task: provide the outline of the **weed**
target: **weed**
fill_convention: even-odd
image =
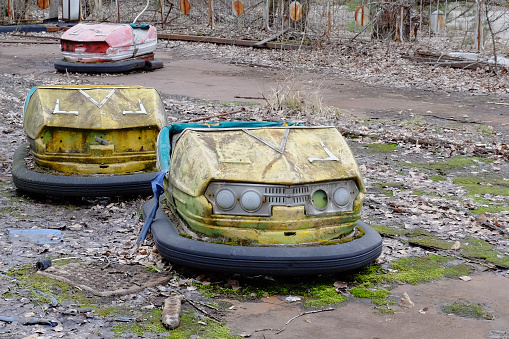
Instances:
[[[323,98],[320,89],[316,89],[311,92],[306,92],[302,90],[298,90],[294,80],[290,80],[283,83],[278,83],[277,87],[272,89],[271,95],[265,99],[267,103],[267,108],[272,112],[280,112],[284,111],[291,114],[299,114],[307,116],[311,114],[316,114],[328,117],[331,116],[337,115],[338,111],[336,108],[329,107],[323,104]]]
[[[463,317],[474,318],[479,319],[492,320],[494,319],[493,315],[485,309],[484,305],[464,300],[460,300],[450,305],[446,305],[442,306],[442,312],[449,314],[454,314]]]
[[[421,127],[425,124],[424,120],[420,117],[413,117],[413,118],[403,121],[403,127],[410,129],[417,129]]]
[[[476,127],[478,131],[487,136],[489,136],[493,135],[493,127],[482,124],[481,125],[477,125]]]

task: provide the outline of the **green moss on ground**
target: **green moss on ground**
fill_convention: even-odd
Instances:
[[[393,196],[393,192],[389,189],[392,188],[397,188],[401,190],[405,190],[405,185],[402,183],[375,183],[375,187],[376,187],[384,194],[389,197],[391,197]]]
[[[50,303],[51,301],[48,296],[38,293],[37,290],[41,291],[47,295],[55,297],[59,303],[70,301],[79,305],[89,305],[92,303],[96,302],[97,298],[85,295],[80,291],[69,285],[49,278],[41,275],[37,274],[33,265],[25,265],[11,269],[8,274],[14,278],[21,282],[21,286],[28,289],[33,290],[33,298],[36,303]]]
[[[500,267],[509,268],[509,257],[498,252],[496,248],[485,240],[473,238],[469,238],[462,242],[461,253],[464,257],[478,259],[482,259]]]
[[[116,337],[119,337],[126,333],[130,333],[135,334],[141,337],[147,332],[154,333],[161,333],[168,332],[166,328],[162,324],[160,320],[162,311],[160,310],[151,310],[143,313],[137,316],[136,318],[129,322],[120,322],[114,326],[112,331],[115,333]],[[167,337],[170,338],[169,334]]]
[[[446,305],[442,306],[442,312],[449,314],[454,314],[463,317],[479,319],[490,320],[494,319],[492,313],[486,310],[484,305],[479,303],[472,302],[464,300],[460,300],[450,305]]]
[[[395,271],[385,272],[379,267],[375,266],[370,266],[365,268],[358,274],[352,277],[355,283],[360,284],[372,284],[376,285],[399,282],[404,282],[416,285],[420,283],[428,282],[432,280],[440,279],[443,275],[445,268],[447,262],[453,260],[453,258],[436,255],[431,255],[423,257],[416,257],[402,258],[393,262],[390,268]]]
[[[406,241],[420,246],[445,250],[450,250],[454,242],[443,240],[434,236],[429,232],[425,230],[407,230],[399,228],[389,227],[378,225],[374,225],[373,227],[376,231],[385,236],[401,238],[402,241]],[[496,249],[496,247],[484,240],[475,238],[468,238],[461,241],[461,245],[459,252],[464,258],[477,259],[481,259],[500,267],[505,268],[509,268],[509,256],[501,253]]]
[[[214,322],[205,320],[206,324],[201,324],[197,322],[200,320],[192,316],[192,312],[185,311],[180,318],[180,325],[177,329],[169,331],[169,335],[167,338],[178,339],[186,339],[191,338],[194,334],[196,338],[211,339],[222,338],[227,339],[239,338],[237,336],[233,335],[230,329]],[[166,338],[166,336],[161,337]]]
[[[453,179],[453,183],[462,187],[468,192],[467,195],[475,202],[480,204],[487,205],[487,207],[479,207],[472,211],[473,213],[478,214],[487,212],[492,213],[509,210],[509,206],[505,204],[497,204],[490,200],[482,197],[486,194],[497,195],[509,197],[509,182],[502,180],[488,180],[477,177],[457,177]]]
[[[461,170],[467,167],[472,166],[478,166],[479,162],[490,163],[496,160],[490,159],[477,157],[456,157],[443,162],[423,163],[417,163],[399,162],[399,164],[410,167],[419,168],[417,169],[435,171],[441,174],[446,174],[456,170]]]
[[[341,294],[336,291],[333,285],[328,285],[326,286],[322,285],[318,285],[318,286],[311,288],[307,296],[308,297],[304,304],[304,307],[311,308],[317,308],[322,307],[328,305],[332,305],[341,303],[348,300],[348,299]]]
[[[370,299],[372,303],[379,312],[384,313],[394,313],[395,311],[389,307],[397,303],[388,299],[391,294],[389,290],[382,288],[371,288],[357,287],[351,289],[350,292],[353,296],[357,298],[361,298]]]
[[[389,227],[381,225],[371,225],[371,227],[377,231],[379,233],[384,236],[395,237],[399,236],[403,236],[407,234],[407,230],[395,227]]]
[[[409,242],[423,247],[448,250],[452,248],[453,242],[451,241],[446,241],[434,236],[429,232],[425,230],[418,229],[407,232],[406,236],[407,236]]]
[[[396,150],[397,144],[391,144],[375,143],[371,143],[373,144],[368,144],[364,145],[367,149],[373,152],[378,153],[390,153]]]
[[[474,270],[473,268],[466,264],[459,264],[451,267],[447,267],[444,271],[443,276],[449,278],[457,278],[463,276],[467,276],[475,271]]]

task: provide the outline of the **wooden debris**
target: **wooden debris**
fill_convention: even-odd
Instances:
[[[288,28],[275,34],[254,44],[253,46],[255,47],[259,47],[265,44],[270,41],[277,39],[280,36],[287,32],[289,30]]]
[[[402,56],[403,58],[420,63],[425,63],[438,66],[447,67],[475,70],[479,68],[493,67],[494,65],[482,61],[466,59],[458,57],[450,56],[443,54],[436,54],[429,52],[421,51],[417,51],[417,55],[413,56]]]

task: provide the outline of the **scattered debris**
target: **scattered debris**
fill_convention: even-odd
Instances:
[[[457,250],[461,248],[461,243],[459,241],[455,241],[455,243],[451,246],[451,250]]]
[[[286,322],[284,327],[277,331],[275,334],[279,334],[285,330],[287,325],[294,320],[299,317],[306,315],[318,313],[322,312],[333,311],[336,309],[334,308],[327,308],[323,309],[304,312],[293,317]]]
[[[300,297],[296,296],[289,296],[284,299],[288,302],[293,302],[300,301],[301,299]]]
[[[174,329],[178,327],[180,323],[181,307],[181,302],[184,296],[178,295],[174,295],[165,299],[163,309],[161,316],[161,321],[166,328],[170,329]]]
[[[408,292],[404,292],[401,298],[400,302],[400,306],[407,308],[413,308],[415,305],[413,301],[412,301],[407,293]]]
[[[63,238],[62,234],[60,230],[52,229],[8,229],[9,241],[14,242],[30,242],[36,245],[55,244],[60,244],[63,242]]]

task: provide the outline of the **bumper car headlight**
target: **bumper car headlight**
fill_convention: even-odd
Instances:
[[[235,206],[235,202],[236,202],[235,196],[232,191],[231,191],[227,189],[223,189],[217,193],[216,198],[216,203],[218,207],[225,211],[230,210]]]
[[[260,195],[260,194],[255,191],[247,191],[242,195],[241,200],[241,206],[248,212],[255,212],[261,207],[262,203],[262,199]]]

